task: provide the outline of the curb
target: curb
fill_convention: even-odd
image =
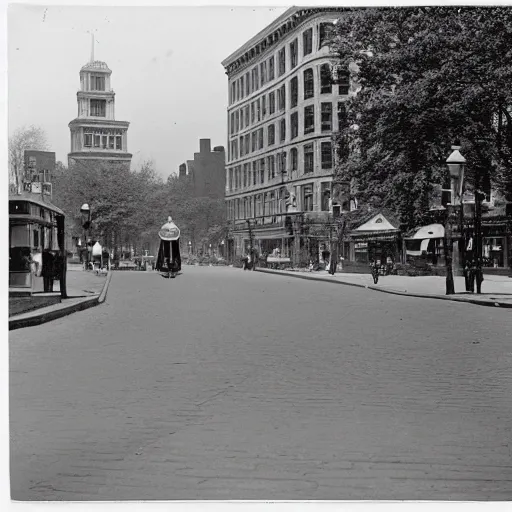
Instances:
[[[105,283],[101,292],[98,298],[98,304],[102,304],[106,299],[108,289],[110,282],[112,278],[113,272],[112,270],[109,270],[106,279]]]
[[[44,313],[35,314],[32,316],[25,318],[15,318],[9,319],[9,330],[12,330],[39,325],[71,314],[80,311],[102,304],[106,299],[108,289],[112,276],[112,271],[109,271],[101,293],[97,296],[85,299],[77,303],[57,309],[53,311],[48,311]]]
[[[296,275],[289,273],[279,273],[281,272],[265,269],[254,269],[259,272],[301,279],[328,283],[363,288],[384,293],[411,297],[432,299],[445,300],[455,302],[471,303],[477,305],[491,307],[512,308],[512,304],[495,301],[489,301],[477,299],[471,299],[460,297],[456,297],[441,295],[434,295],[411,293],[377,287],[372,285],[367,285],[349,282],[311,276]]]

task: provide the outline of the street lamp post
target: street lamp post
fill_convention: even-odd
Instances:
[[[453,271],[453,261],[452,263],[453,252],[452,223],[455,205],[459,205],[462,211],[462,193],[466,160],[459,151],[461,146],[452,146],[452,152],[446,161],[450,175],[450,183],[452,195],[452,199],[446,207],[446,214],[447,214],[445,231],[446,241],[446,246],[445,250],[446,258],[446,267],[447,271],[446,278],[446,295],[455,294]],[[459,245],[459,249],[462,254],[463,250],[463,240],[461,231],[460,236],[461,243]]]
[[[192,251],[192,243],[189,239],[188,244],[188,252],[190,258]]]
[[[253,244],[253,234],[250,219],[246,219],[246,221],[248,225],[248,230],[250,246],[250,253],[252,266],[252,270],[254,270],[255,266],[255,260]]]
[[[85,202],[81,207],[80,211],[81,213],[82,226],[84,230],[84,243],[86,251],[86,264],[85,269],[88,270],[89,259],[89,255],[87,237],[88,230],[90,229],[91,219],[91,211],[89,205]]]

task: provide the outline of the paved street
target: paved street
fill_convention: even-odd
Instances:
[[[106,304],[39,326],[10,332],[11,479],[14,500],[258,499],[380,499],[497,500],[512,499],[512,315],[510,310],[383,294],[374,291],[227,268],[184,266],[183,276],[167,281],[155,273],[120,272],[113,275]]]

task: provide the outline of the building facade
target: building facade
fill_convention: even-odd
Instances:
[[[71,142],[71,146],[68,161],[68,166],[79,165],[84,166],[100,164],[119,165],[130,168],[132,155],[127,150],[127,135],[129,122],[115,120],[115,93],[111,87],[111,71],[105,62],[94,60],[94,52],[92,52],[90,61],[80,69],[80,89],[77,93],[77,100],[78,110],[77,117],[69,123]]]
[[[225,151],[223,146],[214,147],[212,152],[210,139],[200,139],[200,151],[194,154],[194,160],[187,160],[186,164],[181,164],[179,170],[179,176],[183,178],[184,176],[188,175],[192,183],[195,197],[208,197],[218,199],[224,198],[226,174],[225,173]]]
[[[329,33],[343,10],[335,8],[294,8],[289,10],[222,62],[228,77],[228,156],[226,166],[226,206],[234,257],[244,253],[250,245],[260,253],[270,253],[277,248],[281,255],[297,262],[305,240],[302,235],[305,225],[326,224],[332,213],[331,192],[335,161],[333,136],[345,119],[345,101],[352,93],[347,72],[336,68],[328,44]],[[317,240],[308,250],[313,259],[321,250],[322,242],[327,243],[326,233],[314,235],[310,230],[307,243]]]

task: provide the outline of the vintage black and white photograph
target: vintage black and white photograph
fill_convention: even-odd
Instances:
[[[512,5],[360,5],[356,4],[135,6],[81,5],[10,4],[7,11],[9,308],[8,327],[10,499],[17,502],[208,501],[371,501],[504,502],[512,500]]]

